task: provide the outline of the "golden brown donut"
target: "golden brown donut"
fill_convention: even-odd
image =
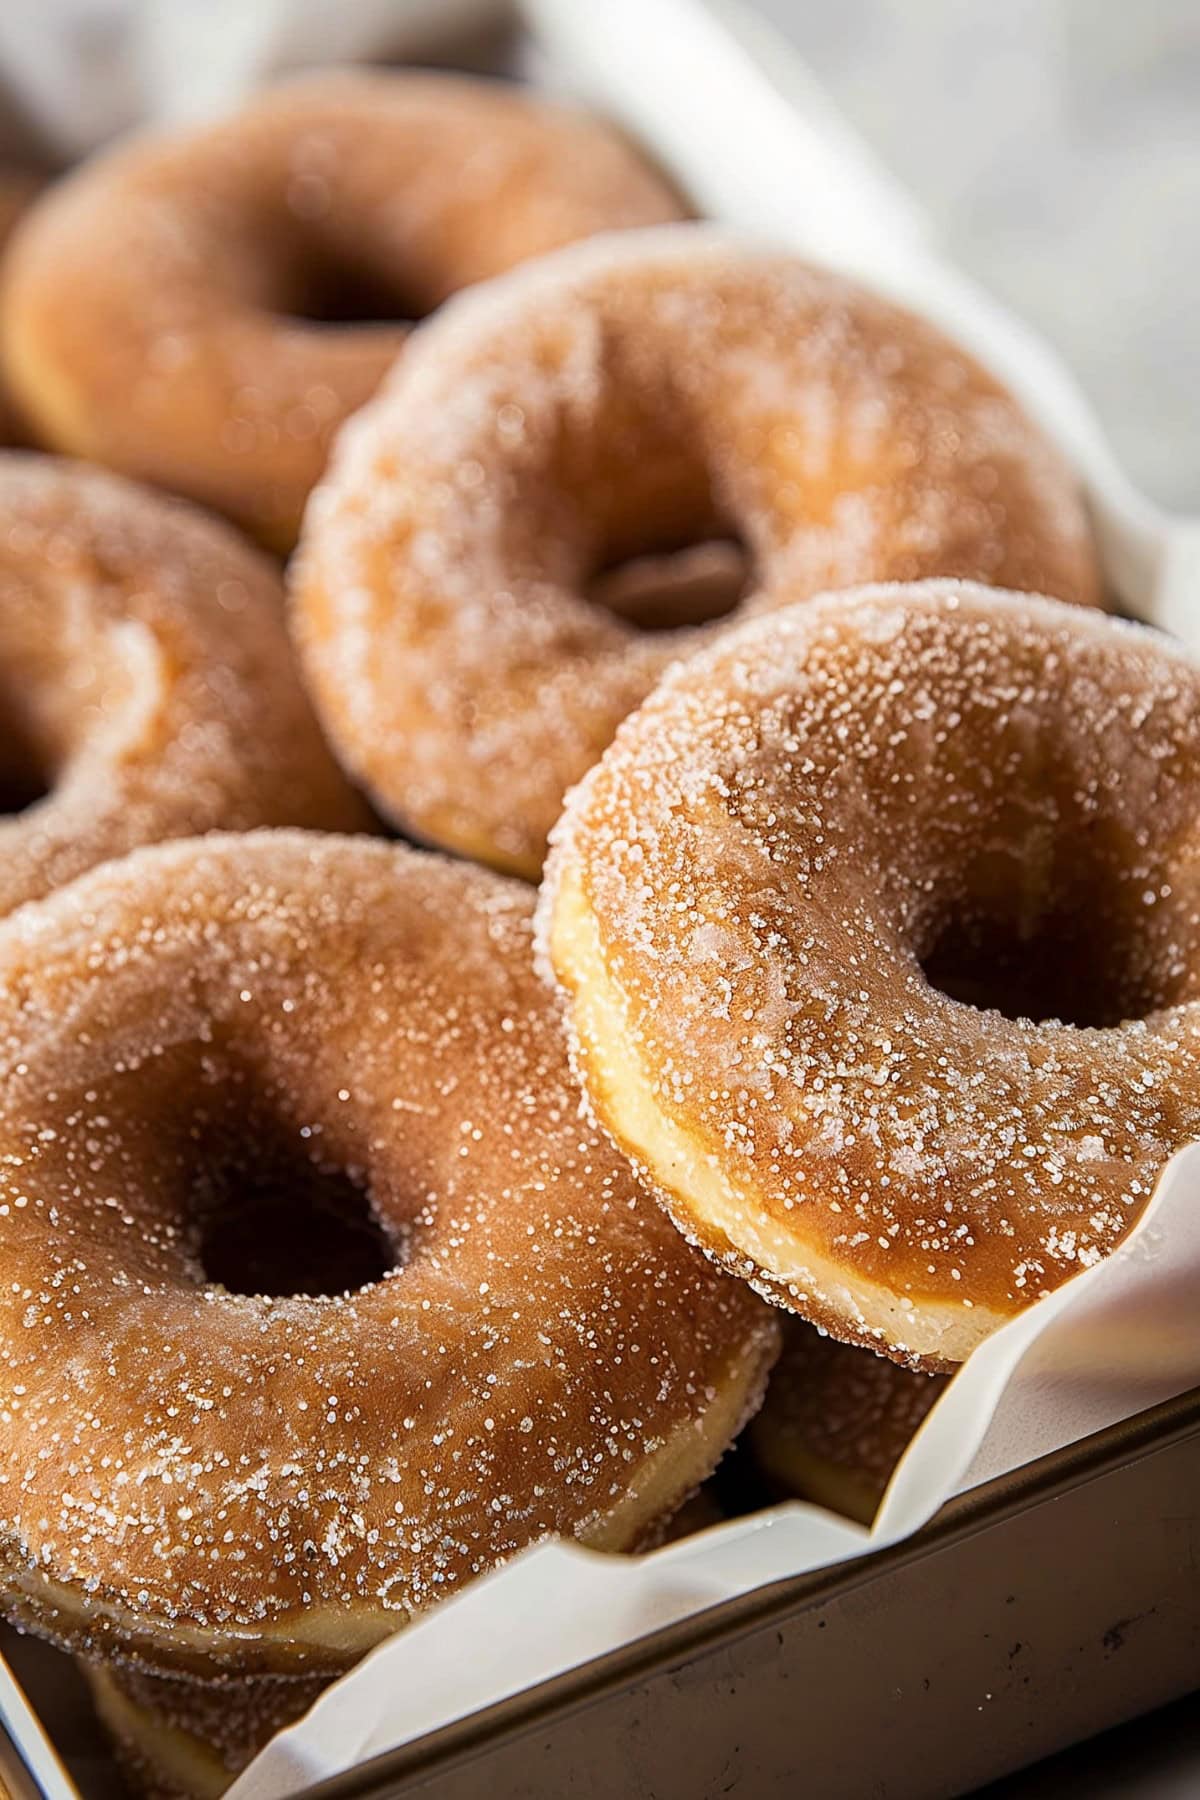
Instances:
[[[133,1788],[147,1800],[217,1800],[273,1736],[305,1715],[327,1684],[320,1678],[292,1677],[227,1678],[210,1681],[153,1674],[139,1669],[80,1660],[97,1714],[111,1739],[115,1753]]]
[[[1169,1155],[1200,1134],[1200,670],[1160,635],[1049,601],[946,581],[831,596],[748,625],[667,677],[568,802],[543,896],[540,943],[566,998],[577,1064],[595,1114],[645,1173],[684,1232],[774,1300],[843,1338],[929,1368],[954,1365],[995,1328],[1111,1250],[1136,1222]]]
[[[0,928],[0,1362],[7,1405],[0,1413],[0,1602],[13,1620],[84,1654],[144,1659],[155,1671],[336,1673],[418,1611],[537,1539],[558,1531],[600,1548],[630,1548],[706,1477],[758,1400],[779,1340],[771,1310],[689,1248],[606,1143],[580,1122],[554,1006],[531,968],[531,895],[483,871],[375,841],[273,832],[160,847],[98,869]],[[322,1256],[332,1214],[356,1231],[343,1292],[311,1291],[291,1267],[304,1240]],[[255,1221],[268,1241],[249,1257],[244,1239]]]
[[[680,216],[678,197],[611,128],[584,114],[488,81],[431,74],[341,72],[294,80],[256,97],[228,120],[196,129],[135,138],[56,186],[33,211],[14,244],[2,290],[3,354],[9,380],[46,444],[178,491],[226,513],[274,548],[291,547],[306,495],[323,467],[332,433],[371,393],[405,341],[404,319],[421,317],[456,290],[525,258],[606,228],[645,225]]]
[[[0,755],[0,835],[0,914],[45,893],[92,866],[141,844],[213,829],[278,824],[351,829],[366,824],[366,809],[346,784],[325,747],[292,664],[278,572],[223,524],[108,475],[46,457],[0,452],[0,702],[5,726]]]
[[[792,1319],[785,1326],[783,1352],[772,1374],[762,1408],[748,1426],[745,1440],[770,1487],[778,1495],[805,1499],[868,1524],[872,1521],[893,1472],[925,1416],[946,1385],[945,1378],[905,1368],[875,1353],[826,1337],[801,1320]]]
[[[392,820],[423,838],[534,879],[566,789],[583,774],[671,661],[726,633],[732,617],[683,630],[643,631],[625,615],[640,609],[610,565],[726,537],[741,541],[752,571],[737,617],[860,580],[955,574],[1096,603],[1096,565],[1073,478],[1013,400],[968,356],[919,319],[785,253],[751,247],[700,225],[684,225],[578,246],[465,296],[422,329],[380,396],[346,429],[307,516],[294,588],[294,622],[317,705],[336,750]],[[711,584],[695,598],[694,617],[711,613]],[[642,590],[643,618],[664,623]]]

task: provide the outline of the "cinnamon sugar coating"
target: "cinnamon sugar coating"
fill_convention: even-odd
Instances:
[[[757,1400],[778,1339],[770,1309],[688,1247],[604,1140],[582,1121],[553,1006],[531,968],[531,896],[487,873],[375,841],[274,832],[158,847],[97,870],[0,927],[0,1591],[10,1617],[82,1651],[144,1660],[151,1669],[336,1672],[423,1607],[549,1532],[624,1549],[679,1503],[711,1469]],[[236,1293],[206,1278],[203,1226],[220,1197],[248,1204],[266,1170],[287,1193],[334,1174],[363,1193],[396,1265],[380,1279],[335,1295]]]
[[[567,999],[578,1067],[596,1114],[651,1178],[682,1229],[773,1298],[839,1336],[933,1368],[958,1363],[987,1332],[1113,1249],[1137,1220],[1169,1155],[1200,1134],[1200,671],[1162,636],[1048,601],[945,581],[826,597],[750,625],[670,674],[570,799],[541,901],[542,946]]]
[[[0,752],[0,834],[0,914],[47,892],[97,863],[142,844],[222,828],[285,825],[351,830],[368,824],[367,810],[347,785],[326,749],[293,666],[277,571],[225,526],[117,478],[49,457],[0,452],[0,698],[5,730]]]
[[[196,128],[135,137],[56,185],[33,211],[17,238],[3,284],[3,355],[11,383],[45,443],[174,490],[226,513],[274,548],[291,548],[307,492],[323,468],[331,436],[343,418],[366,400],[403,345],[406,319],[424,315],[457,289],[528,257],[603,229],[649,224],[680,216],[679,198],[608,125],[494,82],[432,74],[341,72],[293,80],[254,97],[229,119]]]
[[[608,565],[732,534],[748,551],[751,579],[738,618],[854,582],[951,574],[1097,603],[1096,564],[1072,475],[1016,404],[969,356],[926,323],[830,273],[699,225],[600,239],[529,266],[458,300],[420,330],[380,395],[347,426],[307,514],[294,584],[296,630],[319,711],[338,753],[396,824],[474,858],[535,879],[566,789],[583,774],[672,660],[725,633],[732,619],[672,631],[643,631],[620,611]]]

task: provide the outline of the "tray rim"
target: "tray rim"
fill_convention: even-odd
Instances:
[[[899,1568],[914,1565],[948,1547],[978,1535],[1179,1444],[1200,1437],[1200,1385],[1125,1418],[952,1498],[921,1530],[895,1544],[851,1560],[770,1583],[701,1610],[386,1751],[296,1791],[293,1800],[363,1800],[400,1780],[417,1781],[488,1754],[501,1742],[527,1736],[549,1717],[580,1711],[628,1687],[738,1641],[782,1619],[827,1604]]]

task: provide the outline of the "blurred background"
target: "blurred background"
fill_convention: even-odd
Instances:
[[[1052,339],[1081,377],[1125,466],[1142,488],[1165,504],[1200,512],[1200,7],[1192,0],[771,0],[757,0],[758,8],[786,30],[849,118],[932,213],[955,259]]]
[[[1200,365],[1194,321],[1200,304],[1200,2],[1194,0],[763,0],[748,0],[790,36],[843,111],[932,215],[953,256],[1055,343],[1081,377],[1126,468],[1144,490],[1165,504],[1200,511]],[[153,107],[174,116],[206,110],[237,71],[388,50],[421,54],[436,31],[497,11],[489,0],[59,0],[0,0],[0,151],[18,135],[50,135],[71,154]]]

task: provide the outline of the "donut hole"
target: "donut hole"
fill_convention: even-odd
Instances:
[[[942,916],[919,963],[930,985],[964,1006],[998,1013],[1011,1020],[1038,1023],[1055,1022],[1079,1028],[1113,1028],[1189,997],[1186,991],[1188,956],[1182,956],[1168,905],[1146,906],[1147,878],[1119,881],[1102,866],[1089,866],[1084,853],[1074,879],[1031,900],[1028,887],[1014,874],[1006,896],[990,892],[984,905],[968,899]]]
[[[1081,1027],[1101,1027],[1119,1024],[1127,1014],[1122,1006],[1109,1005],[1097,972],[1100,968],[1061,920],[1032,938],[1024,937],[1009,924],[995,920],[966,922],[949,920],[920,966],[929,984],[952,999],[977,1010],[997,1012],[1008,1019],[1042,1023],[1052,1020]]]
[[[200,1157],[187,1209],[192,1228],[194,1254],[204,1280],[235,1294],[276,1297],[333,1296],[355,1291],[376,1282],[403,1264],[400,1249],[385,1233],[373,1211],[364,1181],[345,1170],[308,1158],[282,1128],[256,1123],[237,1132],[237,1144],[251,1146],[251,1154],[240,1154],[232,1148]]]
[[[16,816],[48,797],[54,785],[54,772],[14,709],[4,708],[5,726],[0,738],[0,815]]]
[[[538,462],[542,498],[523,479],[521,499],[532,501],[538,531],[568,541],[576,561],[574,590],[589,604],[610,614],[637,632],[659,635],[697,628],[732,615],[759,582],[755,557],[736,509],[716,478],[711,452],[700,422],[676,391],[668,371],[647,362],[638,345],[621,333],[603,334],[594,354],[604,371],[604,390],[593,410],[562,406],[544,440],[545,461]]]
[[[295,260],[286,271],[278,293],[272,297],[272,309],[286,317],[312,325],[333,327],[404,326],[417,323],[432,311],[435,300],[385,277],[383,272],[321,252],[311,252]]]
[[[670,543],[616,556],[593,571],[584,584],[587,599],[643,633],[662,633],[694,628],[733,614],[754,585],[752,558],[746,545],[737,535],[727,531],[698,540]]]

